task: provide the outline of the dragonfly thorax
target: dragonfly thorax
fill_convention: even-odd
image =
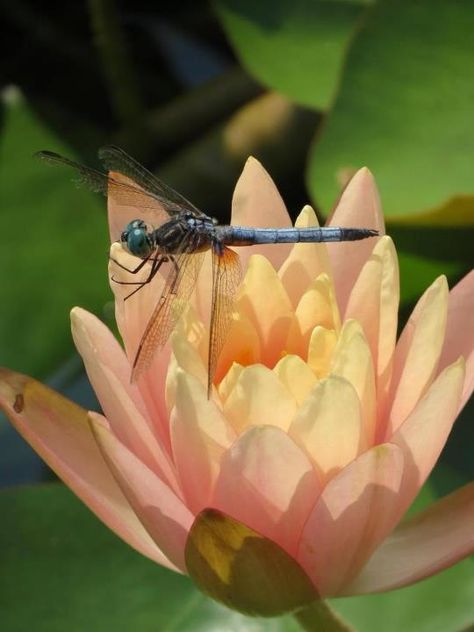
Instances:
[[[127,225],[121,236],[121,241],[126,247],[129,252],[133,255],[144,259],[150,256],[150,255],[154,249],[153,232],[142,219],[135,219]]]
[[[166,254],[193,253],[205,250],[211,247],[216,237],[215,232],[216,221],[211,218],[204,215],[196,216],[193,212],[183,211],[172,218],[153,231],[153,241],[156,248],[161,252]]]

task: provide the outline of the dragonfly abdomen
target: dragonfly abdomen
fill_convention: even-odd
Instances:
[[[247,246],[259,244],[286,243],[311,242],[313,243],[322,242],[335,242],[359,240],[369,237],[375,236],[379,233],[373,229],[353,228],[332,227],[296,228],[256,228],[233,226],[220,226],[215,228],[217,229],[220,242],[227,245],[242,246]]]

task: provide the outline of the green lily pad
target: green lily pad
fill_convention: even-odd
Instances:
[[[265,85],[289,97],[299,104],[325,110],[333,99],[348,46],[360,19],[370,1],[364,0],[297,0],[274,2],[267,0],[256,2],[249,0],[218,0],[215,4],[219,18],[242,64]]]
[[[2,553],[0,572],[0,607],[3,632],[16,632],[33,629],[37,632],[82,632],[87,629],[126,632],[131,630],[173,632],[201,632],[242,631],[298,632],[299,627],[291,616],[271,620],[249,619],[210,600],[197,590],[188,578],[160,567],[141,556],[115,537],[61,483],[0,492],[0,546]]]
[[[2,193],[2,230],[0,234],[0,283],[2,290],[2,317],[0,321],[0,364],[34,375],[44,375],[70,356],[73,347],[70,334],[69,309],[78,304],[99,313],[109,296],[107,266],[109,245],[104,201],[86,191],[74,188],[71,171],[50,168],[32,157],[35,152],[42,149],[55,150],[67,155],[72,154],[34,115],[17,89],[9,88],[3,95],[3,128],[0,140],[0,189]]]
[[[308,172],[308,184],[313,195],[322,209],[329,210],[340,189],[340,180],[353,170],[366,165],[373,171],[381,193],[386,218],[391,222],[418,224],[422,222],[446,226],[461,225],[474,225],[474,180],[473,176],[474,130],[472,123],[472,104],[474,100],[474,68],[473,59],[474,5],[458,0],[421,0],[417,2],[387,0],[377,4],[369,11],[350,48],[337,98],[313,146]]]
[[[0,548],[2,552],[0,571],[0,610],[2,614],[2,631],[13,632],[33,629],[37,632],[82,632],[86,629],[125,632],[129,630],[175,632],[219,632],[224,629],[230,632],[297,632],[299,628],[292,616],[270,619],[248,618],[219,605],[199,592],[188,578],[162,568],[141,556],[115,537],[62,484],[57,483],[32,488],[12,489],[0,493]],[[387,632],[456,632],[467,627],[474,619],[474,581],[473,562],[469,559],[442,573],[411,587],[385,594],[357,598],[332,600],[332,606],[358,629],[368,632],[379,632],[381,616]]]

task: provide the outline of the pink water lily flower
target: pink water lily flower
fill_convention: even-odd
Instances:
[[[474,483],[464,486],[406,522],[401,520],[436,463],[456,417],[474,388],[474,273],[469,274],[449,292],[445,277],[437,278],[421,297],[397,342],[399,279],[396,252],[389,236],[354,243],[281,245],[239,249],[246,272],[235,308],[232,329],[220,358],[211,399],[206,392],[210,270],[203,268],[192,302],[165,349],[156,355],[150,370],[135,384],[130,383],[130,364],[157,296],[152,283],[124,304],[124,286],[111,284],[116,296],[116,317],[125,350],[100,320],[81,309],[72,310],[72,334],[104,413],[87,413],[31,379],[4,371],[0,388],[2,405],[20,432],[92,511],[130,545],[159,564],[192,576],[205,591],[236,609],[272,615],[318,597],[365,594],[405,586],[450,566],[474,551]],[[240,225],[289,226],[289,216],[272,180],[256,160],[249,159],[233,193],[232,222]],[[361,168],[346,188],[328,224],[384,229],[378,194],[370,171]],[[300,592],[285,602],[289,584],[268,607],[263,603],[275,589],[275,564]],[[109,198],[111,224],[136,217],[136,209],[121,209]],[[310,207],[303,208],[296,225],[313,226],[318,220]],[[112,245],[113,256],[127,266],[132,259],[119,244]],[[271,585],[263,600],[248,603],[267,580]],[[126,278],[128,274],[111,263],[115,278]]]

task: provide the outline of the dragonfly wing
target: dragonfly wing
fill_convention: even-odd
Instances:
[[[165,204],[169,213],[172,214],[178,213],[185,209],[192,212],[197,216],[204,216],[204,214],[182,195],[163,182],[120,148],[113,146],[104,146],[99,151],[99,157],[107,169],[114,172],[118,172],[123,174],[137,183],[145,190],[151,192],[154,196]]]
[[[201,252],[193,254],[182,253],[173,257],[163,291],[148,322],[138,347],[135,357],[132,370],[131,381],[135,382],[150,366],[156,351],[166,343],[174,327],[188,304],[206,253]]]
[[[208,395],[209,397],[220,353],[223,347],[232,319],[232,313],[237,291],[242,278],[242,270],[239,255],[229,248],[224,247],[222,255],[213,250],[213,259],[212,263],[213,273],[212,301],[211,310],[208,367]]]
[[[127,176],[120,173],[108,175],[100,171],[88,167],[53,152],[43,151],[36,153],[37,157],[49,164],[58,165],[65,165],[74,169],[78,175],[76,182],[95,192],[102,193],[108,197],[110,208],[113,204],[113,214],[109,209],[111,229],[111,235],[112,241],[118,241],[121,233],[127,224],[134,219],[140,218],[156,228],[169,219],[174,210],[174,205],[171,210],[162,200]]]

